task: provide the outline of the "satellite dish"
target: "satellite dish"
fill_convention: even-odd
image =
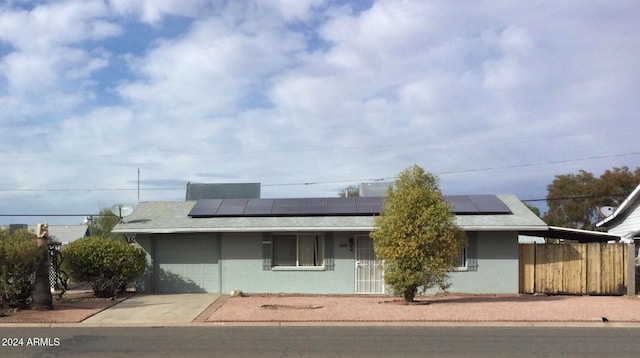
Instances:
[[[116,204],[111,207],[111,210],[113,214],[117,216],[121,219],[130,215],[133,213],[133,207],[131,206],[120,204]]]
[[[605,217],[607,217],[611,215],[615,212],[616,208],[611,206],[603,206],[598,209],[601,214]]]

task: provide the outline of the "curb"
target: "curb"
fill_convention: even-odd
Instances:
[[[507,328],[597,328],[636,329],[640,328],[640,322],[542,322],[486,322],[472,321],[466,322],[454,321],[450,322],[442,321],[336,321],[322,321],[308,322],[304,321],[260,322],[248,322],[242,321],[230,322],[193,322],[189,323],[167,322],[150,323],[108,324],[100,324],[56,323],[13,323],[0,324],[0,328],[110,328],[125,328],[129,327],[144,328],[189,327],[205,327],[212,328],[237,327],[434,327],[472,327],[485,328],[489,327],[498,328],[502,327]]]

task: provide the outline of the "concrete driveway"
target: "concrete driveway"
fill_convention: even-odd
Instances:
[[[85,320],[78,325],[83,326],[161,326],[168,325],[175,326],[191,324],[199,315],[220,298],[221,294],[189,293],[187,294],[161,294],[135,295]]]

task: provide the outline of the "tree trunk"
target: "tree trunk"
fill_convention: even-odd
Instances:
[[[405,289],[403,293],[403,297],[406,303],[410,303],[414,302],[414,299],[417,292],[417,287],[409,287]]]

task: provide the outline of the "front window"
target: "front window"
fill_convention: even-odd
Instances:
[[[324,262],[324,239],[322,235],[316,234],[283,234],[279,235],[273,235],[273,266],[307,267],[312,266],[323,266]]]
[[[467,267],[467,248],[465,247],[460,250],[459,254],[452,257],[452,261],[453,271],[466,271]]]
[[[457,260],[457,263],[458,269],[463,269],[467,267],[467,248],[465,247],[461,249],[460,255]]]

